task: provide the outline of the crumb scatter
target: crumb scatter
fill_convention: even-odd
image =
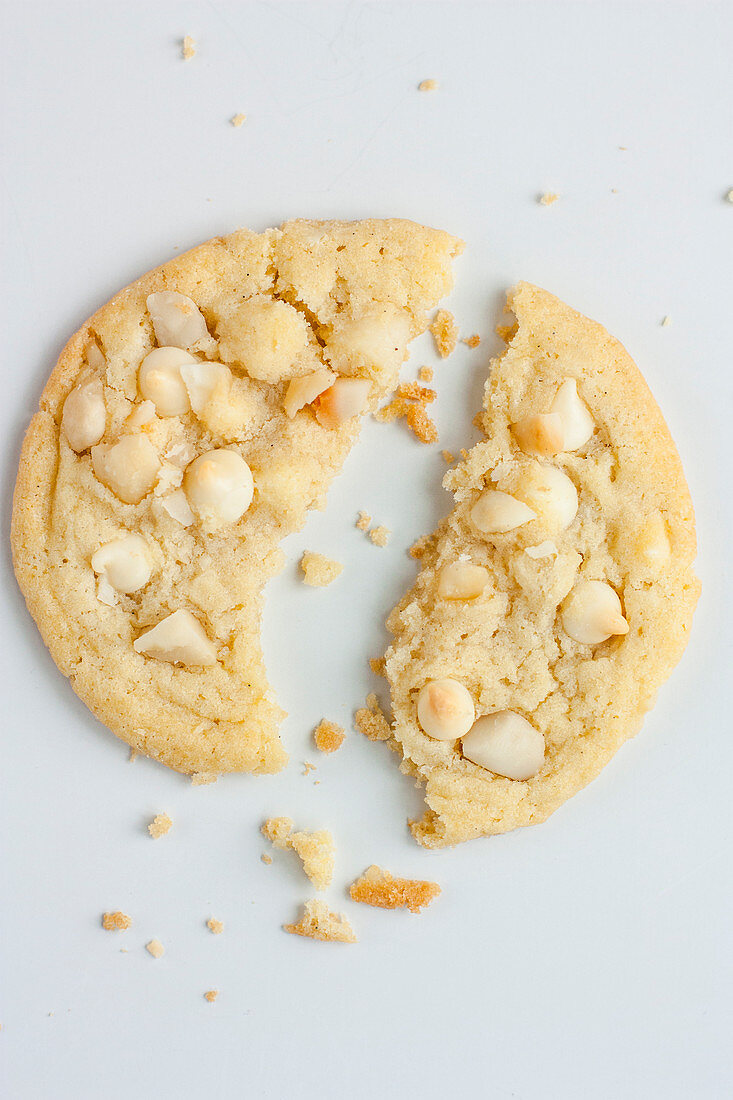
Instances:
[[[132,922],[131,917],[120,911],[104,912],[102,919],[102,927],[108,931],[118,931],[130,929]]]
[[[172,827],[173,823],[168,814],[164,813],[155,816],[153,820],[148,825],[148,832],[153,839],[157,839],[167,834]]]
[[[331,882],[335,860],[335,847],[331,833],[327,830],[320,830],[312,832],[302,831],[293,831],[293,820],[287,817],[271,818],[262,825],[262,833],[271,840],[274,846],[283,849],[293,849],[302,861],[304,872],[317,889],[325,889]]]
[[[184,60],[190,60],[196,55],[196,43],[192,36],[188,34],[184,36],[182,43],[182,56]]]
[[[322,900],[313,899],[305,902],[303,913],[297,923],[283,926],[284,930],[289,933],[322,941],[352,943],[357,942],[357,938],[346,917],[332,912]]]
[[[440,886],[432,881],[396,878],[380,867],[372,864],[364,874],[350,886],[350,896],[353,901],[364,903],[376,907],[392,909],[403,907],[414,913],[418,913],[422,908],[430,904],[441,892]]]

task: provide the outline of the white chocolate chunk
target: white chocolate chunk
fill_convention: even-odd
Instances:
[[[188,467],[184,476],[184,490],[190,507],[200,520],[213,530],[238,521],[247,510],[253,500],[254,484],[249,466],[235,450],[217,449],[203,454]]]
[[[536,518],[536,514],[528,505],[508,494],[497,490],[484,490],[470,511],[470,518],[475,527],[484,534],[506,533]]]
[[[576,516],[578,507],[578,495],[574,483],[562,470],[557,467],[535,462],[525,473],[519,486],[515,491],[518,498],[525,502],[539,517],[550,534],[558,534],[570,526]]]
[[[489,573],[485,567],[462,561],[456,561],[443,566],[440,572],[438,580],[438,596],[445,599],[456,600],[471,600],[477,598],[484,590],[489,579]]]
[[[525,547],[525,553],[531,558],[536,560],[557,555],[558,549],[555,543],[550,540],[546,540],[541,543],[534,546]]]
[[[130,504],[138,504],[153,487],[160,467],[160,461],[155,448],[147,436],[140,434],[122,436],[115,445],[104,444],[93,447],[91,452],[92,464],[96,477],[123,502]]]
[[[318,423],[323,427],[331,429],[339,427],[342,423],[363,412],[368,400],[371,386],[369,380],[358,378],[338,378],[331,387],[321,394],[315,404],[315,413]]]
[[[106,411],[101,378],[95,378],[77,386],[69,393],[64,404],[61,424],[62,430],[71,448],[78,453],[98,443],[104,434],[106,423]]]
[[[166,346],[155,349],[144,358],[138,371],[138,384],[143,397],[153,402],[159,416],[181,416],[188,412],[191,406],[186,385],[181,374],[181,367],[199,362],[190,353],[178,347]]]
[[[340,374],[353,374],[360,370],[374,375],[389,375],[398,368],[403,360],[403,350],[411,335],[411,322],[409,314],[404,310],[392,304],[373,305],[358,318],[351,318],[343,314],[338,316],[324,351],[326,357]]]
[[[185,493],[181,488],[161,498],[160,503],[162,507],[170,517],[186,528],[195,522],[195,517],[189,505]]]
[[[564,630],[572,638],[580,643],[593,645],[601,643],[613,635],[625,635],[630,628],[623,614],[620,600],[614,589],[604,581],[590,580],[576,583],[561,606],[561,617]]]
[[[189,666],[208,666],[217,662],[217,649],[206,634],[198,619],[189,610],[179,609],[168,616],[151,629],[143,633],[133,644],[135,651],[146,656],[162,661]]]
[[[573,451],[584,445],[592,436],[595,426],[594,421],[587,407],[578,394],[576,379],[568,378],[560,385],[549,412],[559,414],[562,423],[563,435],[563,451]]]
[[[483,768],[509,779],[523,781],[529,779],[539,771],[544,762],[545,744],[543,735],[530,724],[525,718],[513,711],[506,710],[480,717],[462,740],[462,750],[464,757]]]
[[[450,677],[440,680],[430,681],[423,686],[418,696],[417,715],[419,723],[424,732],[435,739],[451,741],[463,736],[469,731],[475,720],[475,708],[471,695],[463,685]]]
[[[283,407],[286,414],[289,418],[293,418],[298,411],[313,401],[326,390],[330,388],[337,377],[335,373],[327,368],[322,368],[307,375],[295,378],[290,381],[283,400]]]
[[[564,449],[564,435],[563,424],[560,416],[556,411],[551,413],[533,414],[523,417],[511,426],[518,444],[522,451],[528,454],[544,457],[556,455]]]
[[[152,558],[146,542],[140,535],[128,534],[101,546],[91,558],[91,566],[95,573],[102,577],[118,592],[133,593],[148,583],[152,572]]]
[[[231,382],[232,374],[229,368],[222,363],[203,361],[180,366],[180,373],[186,388],[191,407],[194,413],[199,415],[202,411],[219,385],[224,385]]]
[[[213,343],[204,318],[194,301],[190,297],[174,291],[164,291],[150,294],[145,301],[154,327],[156,341],[160,347],[174,347],[188,349],[196,346],[207,347]]]

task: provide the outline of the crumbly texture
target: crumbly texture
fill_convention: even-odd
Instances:
[[[410,556],[416,560],[421,560],[424,555],[429,543],[429,536],[420,536],[411,546],[408,551]],[[453,455],[450,460],[453,461],[454,457]]]
[[[233,127],[237,128],[241,128],[246,120],[246,115],[241,113],[237,113],[230,120]]]
[[[219,990],[209,990],[204,994],[204,998],[210,1003],[213,1003],[217,998],[219,994]]]
[[[346,917],[333,913],[323,901],[316,899],[305,901],[303,913],[298,923],[282,926],[286,932],[322,941],[352,943],[357,942],[357,938]]]
[[[264,836],[277,848],[286,850],[290,847],[289,842],[289,838],[294,826],[294,821],[288,817],[282,816],[283,817],[270,818],[262,825],[261,830]]]
[[[161,958],[165,952],[165,949],[163,945],[158,939],[154,938],[146,944],[146,949],[150,955],[157,959]]]
[[[301,567],[303,574],[303,582],[307,585],[315,587],[323,587],[328,585],[338,577],[343,570],[343,563],[330,559],[319,553],[306,551],[301,558]]]
[[[418,85],[418,90],[422,92],[427,92],[437,90],[439,86],[439,84],[437,80],[433,78],[429,78],[421,81]]]
[[[328,754],[335,752],[341,747],[345,739],[345,734],[344,729],[336,724],[324,719],[319,724],[314,731],[314,742],[319,751]]]
[[[369,658],[369,665],[372,672],[376,675],[383,675],[384,666],[383,658]]]
[[[539,203],[544,206],[549,206],[557,202],[560,196],[556,193],[552,192],[544,192],[539,197]]]
[[[257,235],[245,229],[207,242],[136,281],[99,310],[69,341],[46,385],[23,444],[14,498],[12,544],[16,575],[31,612],[58,667],[97,717],[135,749],[204,782],[225,771],[277,772],[287,760],[277,733],[283,714],[268,683],[259,642],[264,583],[284,566],[281,538],[303,526],[310,508],[324,508],[327,488],[359,435],[360,417],[323,428],[308,405],[288,418],[282,404],[292,374],[307,374],[328,366],[337,374],[369,381],[368,410],[375,410],[394,388],[411,338],[425,329],[429,311],[451,287],[451,261],[463,246],[448,234],[398,220],[351,223],[295,221]],[[164,289],[188,296],[203,316],[208,334],[188,349],[195,355],[225,364],[232,373],[216,386],[200,413],[138,419],[146,413],[138,388],[138,367],[157,342],[145,299]],[[136,504],[124,503],[96,477],[89,450],[74,452],[61,426],[64,403],[75,385],[101,382],[106,419],[101,444],[115,444],[122,436],[151,443],[160,466],[155,486]],[[234,450],[249,464],[255,483],[254,501],[239,521],[212,532],[196,521],[185,526],[166,509],[192,458],[215,448]],[[140,590],[102,603],[90,559],[102,544],[129,533],[143,537],[154,560],[153,576]],[[193,614],[216,649],[215,664],[183,667],[135,652],[133,642],[171,613],[182,609]],[[284,365],[273,352],[283,334],[301,350]]]
[[[324,889],[331,883],[335,861],[335,847],[331,833],[327,830],[320,830],[312,832],[300,831],[293,831],[293,820],[286,817],[268,819],[262,827],[262,832],[276,847],[284,850],[292,849],[301,859],[305,873],[317,889]]]
[[[430,881],[396,878],[378,866],[372,864],[364,874],[350,886],[350,896],[352,900],[377,907],[391,909],[404,907],[417,914],[441,893],[440,885]]]
[[[356,729],[369,739],[375,741],[389,741],[392,735],[390,725],[381,708],[375,694],[367,695],[366,707],[358,709],[354,716],[354,722]]]
[[[182,56],[184,60],[189,60],[196,55],[195,41],[191,35],[185,35],[182,44]]]
[[[442,359],[448,357],[455,349],[458,338],[458,326],[452,313],[445,309],[441,309],[436,312],[434,319],[429,327],[434,339],[437,350]]]
[[[373,544],[382,548],[386,546],[389,540],[390,531],[385,525],[380,525],[370,530],[369,537]]]
[[[480,345],[481,341],[480,335],[474,334],[469,337],[463,339],[463,343],[470,348],[473,349],[477,348]]]
[[[450,451],[445,449],[441,451],[441,456],[445,462],[449,465],[453,463],[455,459],[455,455]]]
[[[418,375],[419,382],[428,383],[433,381],[434,375],[433,367],[423,366],[419,368]]]
[[[492,366],[480,421],[486,438],[467,453],[464,462],[446,473],[443,484],[456,496],[455,508],[428,540],[417,581],[387,619],[394,640],[384,660],[394,715],[392,734],[403,756],[402,767],[425,785],[426,814],[411,827],[418,842],[432,849],[542,821],[593,778],[642,724],[644,715],[685,648],[700,587],[692,569],[696,548],[693,508],[679,456],[655,401],[630,356],[604,329],[537,287],[521,283],[508,297],[518,324],[508,349]],[[584,446],[546,460],[569,476],[578,491],[578,513],[566,531],[550,533],[558,552],[534,558],[524,552],[548,539],[541,516],[505,534],[482,536],[469,520],[472,506],[485,487],[518,492],[536,460],[520,451],[510,427],[523,416],[546,410],[564,380],[574,378],[596,428]],[[416,716],[417,694],[426,681],[454,677],[469,689],[479,715],[507,709],[523,715],[546,739],[544,765],[532,779],[518,782],[492,773],[461,756],[460,743],[435,740],[423,733]],[[592,647],[573,640],[564,630],[557,610],[577,579],[603,579],[618,592],[630,630]],[[487,569],[490,579],[481,596],[469,601],[440,599],[436,586],[441,568],[463,556]]]
[[[214,918],[210,918],[207,922],[207,926],[212,933],[217,935],[222,933],[224,927],[223,922]]]
[[[359,530],[366,531],[369,527],[372,518],[370,514],[363,510],[359,511],[355,525]]]
[[[317,770],[315,765],[305,760],[304,765],[304,769],[302,774],[307,777],[311,771]]]
[[[166,813],[157,815],[148,826],[148,832],[153,839],[159,838],[167,834],[172,827],[173,822]]]
[[[126,930],[130,928],[132,923],[131,917],[120,911],[104,912],[102,919],[102,927],[108,931],[115,931]]]

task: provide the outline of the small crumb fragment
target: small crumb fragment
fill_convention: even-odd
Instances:
[[[440,886],[432,881],[394,878],[390,873],[375,865],[371,865],[364,874],[350,886],[350,896],[352,900],[377,907],[392,909],[404,907],[417,914],[422,907],[429,905],[441,892]]]
[[[420,442],[426,443],[432,443],[437,442],[438,438],[437,426],[427,414],[423,405],[413,405],[408,412],[406,420],[408,425]]]
[[[452,313],[445,309],[439,309],[429,327],[434,339],[437,350],[441,358],[446,358],[453,352],[456,346],[458,337],[458,327]]]
[[[359,511],[355,526],[360,530],[366,531],[371,523],[371,517],[366,511]]]
[[[303,582],[307,585],[315,587],[323,587],[328,585],[340,575],[343,570],[343,564],[318,553],[307,551],[302,556],[300,564],[304,575]]]
[[[196,55],[195,41],[191,35],[185,35],[182,44],[182,56],[184,60],[190,60]]]
[[[262,826],[261,831],[266,838],[276,847],[283,850],[287,850],[290,846],[288,840],[294,826],[294,821],[286,816],[268,819]]]
[[[157,959],[162,957],[165,952],[165,949],[163,945],[158,939],[154,938],[150,942],[146,944],[146,949],[150,954],[152,956]]]
[[[418,372],[418,378],[420,382],[427,383],[432,382],[434,377],[434,371],[432,367],[426,366],[421,366]]]
[[[381,525],[373,528],[369,531],[369,537],[373,544],[379,547],[385,547],[388,543],[391,532],[386,526]]]
[[[663,327],[667,327],[672,324],[671,323],[671,318],[669,315],[665,315],[661,322],[661,326]]]
[[[612,188],[610,189],[612,194],[618,194],[618,188]]]
[[[357,942],[357,938],[346,917],[332,912],[322,900],[314,899],[305,902],[304,910],[298,923],[282,926],[286,932],[322,941],[352,943]]]
[[[539,195],[538,203],[544,206],[549,206],[557,202],[560,196],[556,193],[552,192],[546,192]]]
[[[470,336],[465,338],[464,337],[462,342],[467,346],[472,349],[474,349],[480,345],[481,341],[479,334],[474,334]]]
[[[444,461],[449,465],[455,461],[455,455],[450,451],[445,449],[441,451],[441,455]]]
[[[130,928],[132,923],[131,917],[120,911],[104,912],[102,919],[102,927],[108,931],[115,931],[126,930]]]
[[[513,339],[517,331],[517,323],[507,325],[497,325],[495,330],[500,339],[508,343]]]
[[[400,383],[397,392],[399,397],[407,398],[408,400],[415,401],[421,404],[428,404],[433,402],[437,395],[434,389],[422,386],[418,382]]]
[[[423,92],[428,92],[438,90],[439,84],[437,80],[433,78],[429,78],[421,81],[418,85],[418,91]]]
[[[216,773],[196,772],[191,774],[191,782],[194,786],[211,784],[216,782],[218,777]]]
[[[172,827],[173,822],[167,814],[163,813],[157,815],[148,825],[148,832],[153,839],[157,839],[167,834]]]
[[[429,541],[429,536],[420,536],[412,545],[409,549],[410,556],[419,561],[423,556],[427,548]]]
[[[727,193],[725,197],[728,202],[733,203],[733,189],[730,189]]]
[[[305,776],[309,775],[311,771],[317,770],[316,766],[310,762],[304,761],[303,763],[304,769],[302,774]]]
[[[372,672],[376,675],[383,675],[384,671],[384,658],[369,658],[369,664]]]
[[[240,128],[246,120],[246,115],[240,113],[236,113],[230,120],[232,126],[236,128]]]
[[[217,935],[222,933],[224,927],[223,922],[212,917],[207,922],[207,926],[212,933]]]
[[[338,750],[342,745],[345,739],[345,733],[342,727],[324,719],[319,724],[314,731],[313,735],[315,744],[318,750],[324,753],[330,754]]]
[[[264,852],[261,856],[261,861],[267,865],[271,865],[273,861],[271,856]]]
[[[356,711],[354,717],[354,722],[356,729],[369,739],[373,741],[384,741],[389,740],[392,734],[390,726],[379,704],[376,695],[370,693],[366,700],[367,706]]]
[[[219,994],[219,990],[209,990],[204,994],[204,998],[210,1003],[213,1003],[217,998]]]
[[[317,889],[325,889],[331,882],[335,860],[335,847],[331,833],[327,830],[293,832],[293,821],[286,817],[269,819],[262,827],[263,834],[270,839],[275,847],[294,850],[302,861],[304,871]]]
[[[396,397],[385,406],[377,410],[374,416],[377,421],[388,423],[400,418],[406,417],[408,412],[411,407],[411,402],[403,398]]]

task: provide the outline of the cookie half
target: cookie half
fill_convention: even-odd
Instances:
[[[182,772],[207,778],[226,771],[275,772],[287,761],[277,733],[283,714],[267,681],[259,642],[264,583],[282,567],[281,538],[303,526],[308,509],[324,507],[327,487],[358,436],[361,417],[392,391],[411,339],[426,328],[427,313],[452,286],[451,262],[463,245],[449,234],[399,220],[348,223],[295,221],[260,235],[244,230],[208,242],[142,277],[101,308],[69,341],[49,379],[23,445],[14,499],[12,543],[17,580],[55,662],[92,712],[131,746]]]
[[[603,328],[537,287],[521,283],[507,298],[517,322],[506,334],[507,350],[492,365],[479,424],[486,436],[443,480],[457,504],[427,542],[416,582],[387,620],[394,639],[384,659],[393,709],[392,745],[403,754],[403,769],[425,784],[426,815],[411,826],[417,841],[431,849],[540,822],[598,774],[624,741],[633,736],[685,648],[700,586],[693,572],[696,544],[693,509],[681,462],[659,409],[629,354]]]

